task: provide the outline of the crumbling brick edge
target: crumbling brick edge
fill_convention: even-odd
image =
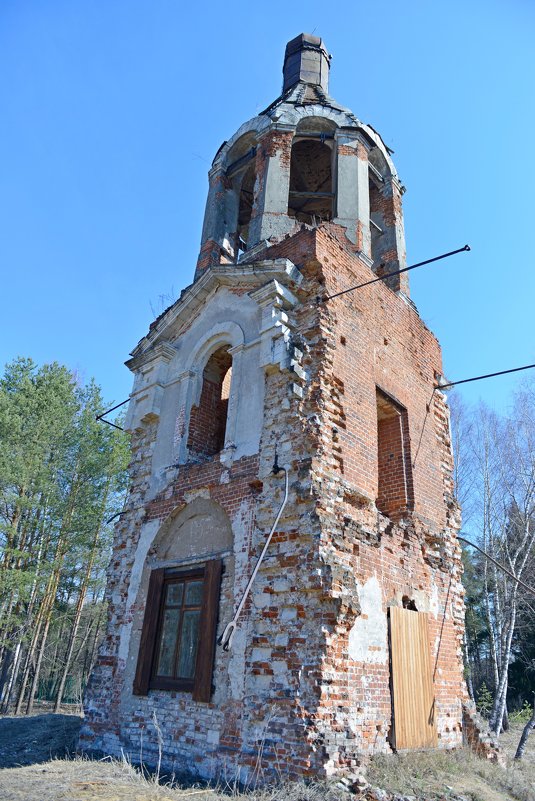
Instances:
[[[506,762],[504,752],[492,736],[489,730],[488,724],[477,712],[474,702],[463,703],[463,738],[464,744],[470,748],[476,755],[482,758],[487,759],[504,767]]]
[[[486,759],[505,768],[506,764],[505,754],[491,734],[487,722],[477,712],[474,702],[470,701],[462,704],[463,718],[463,744],[471,750],[479,758]],[[366,770],[370,760],[369,756],[363,759],[357,772],[349,773],[339,778],[335,785],[339,789],[344,790],[351,794],[356,795],[363,801],[399,801],[405,797],[399,794],[389,792],[379,788],[370,786],[366,779]],[[456,801],[457,795],[448,796],[452,801]],[[409,796],[410,800],[414,800],[414,796]]]

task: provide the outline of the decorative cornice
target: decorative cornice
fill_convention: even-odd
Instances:
[[[298,269],[288,258],[262,260],[252,264],[224,265],[212,267],[195,282],[183,291],[180,298],[164,313],[149,332],[138,344],[131,353],[132,358],[126,362],[128,367],[136,366],[144,361],[141,357],[149,350],[153,350],[171,326],[179,326],[189,321],[207,298],[219,287],[252,286],[262,286],[272,280],[299,285],[302,280],[302,275]]]
[[[168,363],[173,359],[176,354],[176,349],[167,342],[160,342],[148,351],[141,353],[143,354],[136,355],[131,359],[127,360],[125,364],[130,370],[135,371],[139,370],[142,367],[148,365],[151,361],[160,360],[164,363]]]
[[[337,128],[334,132],[335,141],[339,142],[340,144],[344,144],[343,140],[354,141],[362,144],[368,152],[374,147],[374,143],[363,129],[357,128],[351,128],[346,127],[342,128]]]

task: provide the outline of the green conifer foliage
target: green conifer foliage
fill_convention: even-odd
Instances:
[[[56,363],[39,367],[30,359],[20,358],[7,365],[0,381],[0,696],[3,710],[14,704],[18,712],[31,709],[36,698],[45,696],[60,703],[66,689],[78,700],[95,656],[97,640],[102,630],[105,572],[113,532],[106,521],[120,509],[124,499],[129,451],[127,434],[96,421],[96,415],[105,408],[99,388],[93,381],[82,387],[73,373]]]

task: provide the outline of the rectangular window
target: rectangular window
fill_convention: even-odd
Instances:
[[[181,689],[192,690],[194,680],[199,638],[199,629],[203,589],[203,570],[183,575],[164,575],[158,626],[158,641],[156,646],[150,686],[159,689],[173,689],[180,685]]]
[[[187,570],[171,568],[152,570],[150,578],[133,694],[146,695],[149,689],[175,690],[192,692],[194,700],[206,701],[210,699],[222,560],[212,560],[204,566]]]
[[[376,504],[378,509],[387,516],[396,516],[413,507],[413,488],[407,413],[405,409],[377,388],[377,431],[378,453],[378,490]]]

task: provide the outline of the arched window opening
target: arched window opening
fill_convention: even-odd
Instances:
[[[379,260],[381,248],[381,240],[383,233],[383,220],[382,199],[380,190],[375,180],[370,177],[369,184],[370,227],[371,241],[371,256],[375,267],[379,266],[374,263]]]
[[[314,224],[323,220],[331,220],[333,215],[332,152],[331,147],[324,141],[322,136],[315,138],[297,138],[292,146],[290,169],[290,182],[288,208],[288,215],[308,224]]]
[[[223,379],[221,393],[221,400],[227,402],[227,408],[228,406],[228,400],[230,396],[230,390],[232,375],[232,366],[230,366],[227,371]]]
[[[378,272],[385,252],[389,249],[389,237],[385,236],[391,215],[389,212],[385,192],[386,180],[390,173],[390,169],[384,155],[378,147],[373,147],[368,156],[369,174],[369,197],[370,219],[371,249],[371,256],[374,263],[373,269]]]
[[[226,177],[229,183],[229,190],[232,195],[227,201],[227,225],[229,239],[232,243],[236,255],[247,248],[249,225],[252,213],[254,198],[254,188],[256,180],[256,141],[254,133],[247,133],[236,142],[227,155]]]
[[[251,219],[254,199],[254,189],[256,178],[255,160],[253,158],[248,165],[241,181],[239,200],[237,238],[237,242],[238,250],[246,251],[249,234],[249,224]]]
[[[188,438],[188,450],[191,459],[201,461],[218,453],[224,448],[231,378],[232,358],[228,346],[223,346],[213,353],[206,365],[203,374],[202,388],[198,405],[192,406]]]

